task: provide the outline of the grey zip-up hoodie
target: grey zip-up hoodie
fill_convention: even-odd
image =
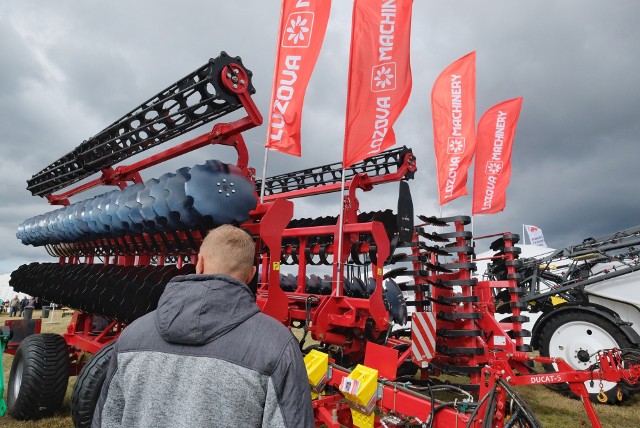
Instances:
[[[117,341],[93,420],[93,428],[176,427],[314,427],[314,422],[308,380],[302,356],[295,338],[288,329],[274,319],[260,312],[247,286],[227,275],[188,275],[175,278],[167,285],[156,310],[138,319],[126,328]]]

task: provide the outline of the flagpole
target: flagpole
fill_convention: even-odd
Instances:
[[[334,252],[334,260],[337,264],[336,292],[336,298],[342,295],[340,287],[342,276],[342,262],[341,260],[342,256],[343,234],[343,228],[344,218],[343,218],[345,182],[346,171],[343,164],[342,173],[340,199],[339,224],[339,234],[338,239],[337,256]]]
[[[268,160],[269,148],[265,146],[265,151],[263,165],[262,181],[260,195],[260,204],[264,203],[264,196],[266,184],[266,175]]]
[[[523,224],[522,227],[522,245],[525,245],[526,244],[525,229],[525,224]]]
[[[279,50],[277,47],[273,71],[273,82],[272,93],[269,106],[269,117],[267,123],[267,132],[265,146],[265,153],[263,163],[262,184],[260,194],[260,203],[264,203],[264,196],[266,180],[266,174],[268,159],[270,136],[272,112],[274,103],[277,76],[279,59]],[[276,46],[279,46],[281,41],[283,28],[282,24],[284,16],[286,3],[282,1],[280,12],[279,28],[277,33]]]
[[[472,213],[471,218],[471,242],[470,242],[472,253],[471,252],[472,257],[472,261],[475,257],[474,242],[474,216]]]
[[[350,115],[350,106],[349,102],[351,89],[352,77],[351,73],[353,60],[354,32],[356,13],[356,3],[354,0],[352,11],[352,20],[351,33],[347,91],[347,101],[345,119],[345,127],[343,145],[342,169],[339,216],[339,230],[337,254],[334,251],[334,261],[336,264],[336,270],[337,274],[336,281],[336,297],[342,294],[340,289],[341,283],[342,266],[341,265],[343,238],[343,227],[344,219],[343,217],[346,168],[348,131],[348,122]]]

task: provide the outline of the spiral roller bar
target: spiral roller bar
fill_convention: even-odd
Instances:
[[[45,196],[111,166],[121,161],[174,138],[242,107],[238,94],[228,89],[223,82],[222,70],[226,67],[242,76],[242,80],[247,79],[248,93],[255,93],[251,80],[252,73],[243,66],[240,57],[232,58],[223,51],[220,56],[213,59],[143,103],[94,136],[83,142],[78,147],[34,175],[27,182],[27,189],[34,195]]]

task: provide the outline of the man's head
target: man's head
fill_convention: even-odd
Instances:
[[[222,225],[209,232],[205,238],[201,246],[196,269],[196,274],[225,274],[233,277],[245,283],[250,282],[254,275],[256,270],[254,265],[255,255],[255,243],[249,234],[241,229],[230,225]]]

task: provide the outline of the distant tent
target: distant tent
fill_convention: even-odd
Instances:
[[[17,294],[21,300],[25,296],[29,297],[26,293],[16,293],[10,285],[9,287],[10,274],[2,274],[0,277],[0,297],[3,301],[3,302],[11,299]]]

